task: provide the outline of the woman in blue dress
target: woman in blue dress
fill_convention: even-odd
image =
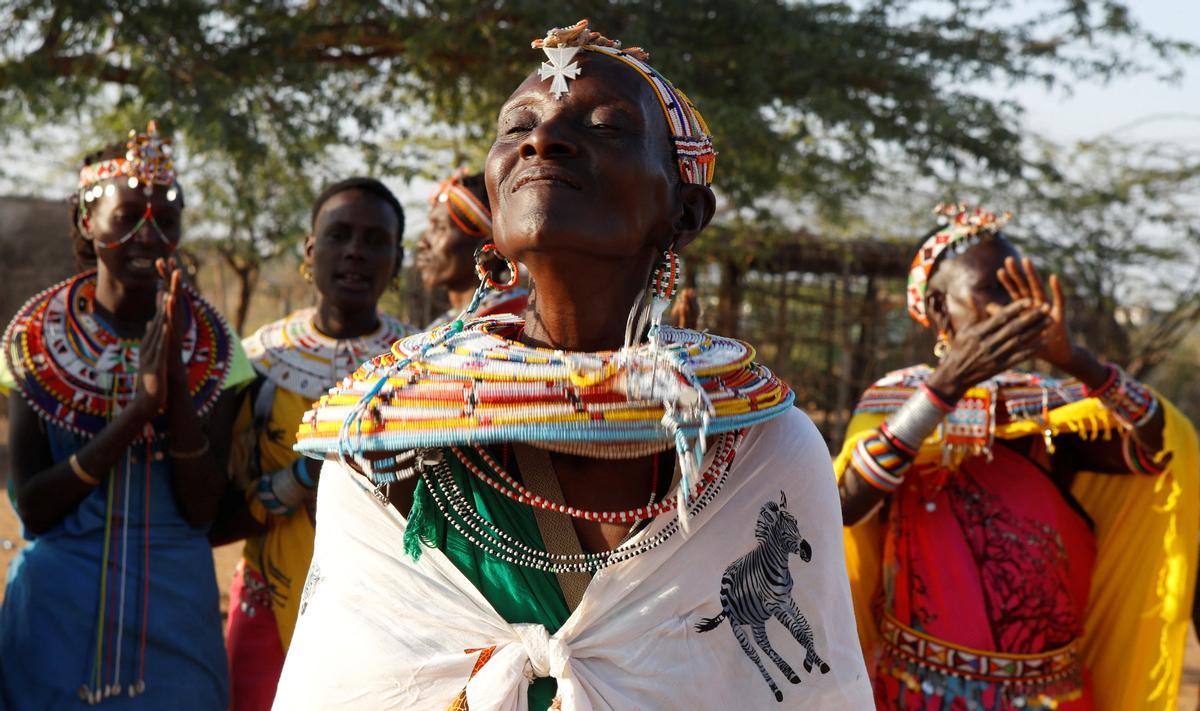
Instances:
[[[182,283],[172,255],[180,242],[183,195],[171,161],[169,141],[160,138],[152,121],[146,134],[131,132],[128,142],[114,144],[86,158],[73,206],[78,243],[95,255],[95,266],[32,297],[9,324],[3,339],[10,412],[11,495],[29,542],[10,567],[0,623],[0,705],[13,710],[73,709],[101,702],[110,709],[224,709],[228,700],[228,675],[222,640],[218,590],[206,531],[227,481],[226,462],[233,397],[226,391],[251,376],[244,354],[215,309]]]

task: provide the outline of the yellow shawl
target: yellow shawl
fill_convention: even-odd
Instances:
[[[1195,584],[1198,531],[1200,527],[1200,468],[1196,431],[1186,417],[1159,395],[1166,418],[1164,440],[1173,457],[1166,472],[1157,477],[1080,473],[1071,491],[1095,522],[1097,557],[1084,627],[1084,661],[1092,673],[1097,709],[1175,710]],[[883,532],[877,515],[844,530],[847,562],[860,638],[869,664],[879,641],[878,626],[871,607],[880,581]],[[1075,433],[1089,439],[1115,437],[1118,426],[1098,399],[1088,398],[1049,410],[1047,422],[1026,420],[996,426],[995,437],[1005,440],[1040,434],[1047,424],[1054,434]],[[883,422],[887,415],[873,412],[856,414],[849,424],[846,441],[833,466],[839,479],[848,466],[854,446]],[[941,445],[930,437],[922,446],[917,463],[941,462]]]

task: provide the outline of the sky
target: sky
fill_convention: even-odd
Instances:
[[[1165,83],[1149,75],[1120,79],[1107,84],[1077,83],[1067,96],[1058,90],[1051,92],[1032,86],[1016,87],[1006,93],[1026,108],[1026,124],[1035,132],[1058,143],[1069,143],[1097,138],[1110,134],[1126,139],[1151,138],[1159,140],[1174,140],[1200,148],[1200,58],[1194,58],[1181,65],[1185,75],[1178,84]],[[1150,32],[1173,39],[1188,41],[1200,45],[1200,0],[1132,0],[1130,4],[1136,19]]]

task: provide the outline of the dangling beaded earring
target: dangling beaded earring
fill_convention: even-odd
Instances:
[[[648,288],[635,300],[628,319],[625,346],[632,346],[649,325],[652,332],[661,324],[662,318],[677,290],[680,271],[679,258],[672,245],[663,254],[661,259],[652,272]]]
[[[945,358],[949,353],[951,348],[949,339],[945,331],[939,331],[933,350],[935,356],[939,361]]]
[[[489,288],[501,291],[506,291],[516,286],[520,278],[519,263],[499,253],[495,244],[489,243],[480,246],[475,253],[475,262],[476,272],[481,281],[481,287],[486,284]],[[508,282],[501,284],[496,283],[491,274],[483,262],[482,257],[491,252],[506,262],[510,275]]]
[[[305,262],[301,262],[299,266],[299,272],[307,283],[311,284],[314,283],[314,279],[312,273]]]

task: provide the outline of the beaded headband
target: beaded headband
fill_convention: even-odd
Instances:
[[[585,18],[571,27],[550,29],[545,38],[533,40],[532,47],[543,50],[549,60],[539,67],[539,77],[552,80],[551,91],[558,98],[569,92],[568,80],[577,78],[583,69],[572,60],[580,50],[597,52],[621,61],[632,69],[650,85],[658,98],[669,128],[682,180],[687,183],[710,186],[713,179],[716,155],[707,124],[690,99],[667,79],[646,63],[650,55],[640,47],[622,49],[620,41],[609,39],[589,29],[588,22]]]
[[[84,166],[79,174],[79,186],[82,204],[91,203],[109,189],[98,185],[103,181],[128,175],[128,184],[131,189],[142,185],[148,195],[155,185],[173,186],[177,177],[172,156],[171,139],[158,137],[157,121],[150,120],[145,135],[130,129],[126,154],[122,157],[98,161]],[[168,200],[174,200],[178,191],[172,190],[168,192]]]
[[[954,204],[939,204],[933,211],[943,227],[925,241],[915,255],[909,272],[907,288],[908,311],[912,318],[927,328],[930,324],[926,308],[926,294],[930,276],[942,257],[948,254],[955,255],[964,252],[984,237],[995,235],[1005,226],[1011,217],[1011,212],[1000,215],[977,208],[972,210],[964,203]]]
[[[454,175],[440,183],[430,199],[431,208],[440,203],[446,204],[451,219],[459,229],[469,236],[484,239],[491,235],[492,227],[491,211],[469,189],[462,185],[462,179],[468,176],[467,168],[460,168]]]

